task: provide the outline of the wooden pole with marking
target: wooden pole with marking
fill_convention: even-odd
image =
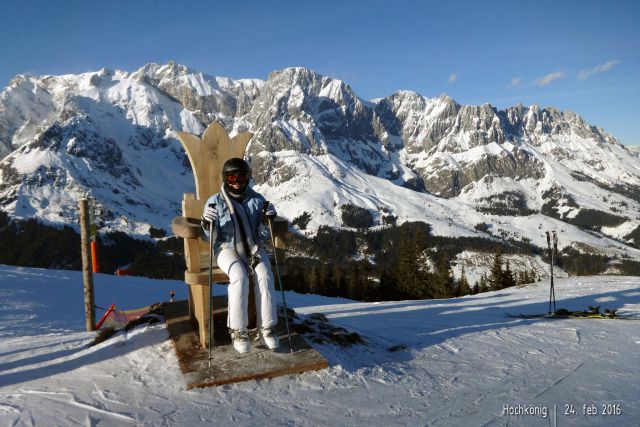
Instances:
[[[89,220],[89,211],[87,198],[80,200],[80,218],[81,240],[81,246],[82,264],[83,276],[86,329],[89,332],[95,330],[95,314],[94,291],[92,269],[92,265],[90,253]]]

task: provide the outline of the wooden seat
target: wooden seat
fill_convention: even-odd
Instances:
[[[209,244],[202,239],[203,233],[199,220],[204,208],[204,204],[208,198],[219,191],[222,183],[221,173],[223,164],[229,159],[234,157],[243,158],[247,144],[252,135],[251,133],[241,133],[230,139],[224,128],[219,123],[212,123],[205,131],[201,138],[185,132],[177,132],[178,137],[189,158],[195,178],[196,193],[185,193],[182,202],[182,216],[173,219],[172,228],[174,234],[184,239],[186,269],[185,274],[185,281],[189,288],[189,318],[197,326],[200,343],[203,348],[208,347],[208,302],[210,291],[208,284],[209,276]],[[279,263],[284,261],[285,246],[283,237],[288,231],[288,221],[279,217],[274,220],[275,253]],[[214,259],[212,273],[213,283],[228,283],[228,277],[216,264]],[[255,309],[249,307],[249,315],[255,317]],[[249,298],[251,304],[254,298]]]

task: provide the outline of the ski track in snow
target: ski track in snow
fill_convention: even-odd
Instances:
[[[548,282],[541,282],[527,286],[456,299],[368,303],[287,292],[287,303],[301,315],[321,312],[334,324],[359,333],[366,343],[349,348],[313,344],[331,363],[325,370],[284,377],[187,391],[164,324],[146,325],[114,337],[89,349],[85,347],[94,334],[84,332],[83,299],[80,272],[45,270],[0,266],[0,292],[4,306],[0,313],[0,425],[175,425],[194,426],[217,425],[338,425],[527,426],[552,425],[567,426],[636,425],[640,415],[640,321],[585,319],[510,319],[505,313],[542,313],[548,309]],[[582,310],[595,302],[629,316],[640,316],[640,277],[582,277],[556,280],[557,307]],[[105,306],[112,302],[123,308],[134,308],[166,299],[169,289],[175,289],[182,300],[187,292],[182,282],[96,275],[96,303]],[[548,418],[503,414],[504,405],[530,405],[548,407]],[[600,404],[621,404],[622,414],[608,417],[582,414],[583,405]],[[570,417],[563,414],[565,404],[573,404],[577,413]]]

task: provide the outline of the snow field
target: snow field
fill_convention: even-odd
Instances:
[[[548,309],[548,282],[456,299],[367,303],[287,292],[287,303],[301,315],[321,312],[333,323],[359,333],[367,343],[348,348],[313,344],[330,362],[330,367],[322,371],[213,388],[186,391],[164,324],[148,325],[118,335],[94,347],[85,347],[95,334],[84,332],[81,272],[45,270],[0,266],[0,425],[174,425],[197,426],[231,424],[246,425],[521,425],[526,426],[553,425],[633,425],[640,417],[640,321],[588,319],[546,320],[507,318],[504,313],[541,313]],[[557,279],[556,287],[557,307],[577,310],[592,305],[618,309],[621,315],[640,316],[640,278],[604,276]],[[187,294],[183,282],[96,275],[96,303],[105,305],[114,302],[122,308],[134,308],[167,299],[169,289],[175,289],[181,300]],[[583,405],[594,405],[599,411],[604,404],[619,405],[620,415],[583,415]],[[546,408],[546,419],[539,415],[512,415],[520,408]],[[573,405],[576,415],[564,415],[565,405]]]

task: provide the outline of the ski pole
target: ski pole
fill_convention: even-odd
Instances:
[[[285,323],[288,337],[290,345],[290,351],[293,355],[293,346],[290,332],[289,328],[288,315],[288,311],[285,296],[282,285],[281,276],[278,263],[276,250],[275,239],[273,232],[273,220],[271,217],[267,217],[269,225],[270,232],[272,243],[274,250],[274,257],[279,286],[282,297],[284,309],[285,319]]]
[[[554,253],[552,250],[551,255],[551,279],[550,300],[550,304],[549,309],[551,314],[551,304],[553,300],[553,309],[552,313],[555,313],[556,309],[555,304],[555,299],[554,278],[554,273],[553,269],[554,259]]]
[[[553,231],[553,237],[552,235],[553,245],[553,250],[552,265],[555,261],[555,259],[557,255],[557,246],[558,242],[557,235],[555,231]],[[553,299],[553,306],[554,314],[556,311],[555,288],[556,287],[553,287],[553,295],[552,293]]]
[[[212,279],[213,257],[214,225],[213,221],[209,223],[209,248],[210,252],[209,257],[208,288],[209,292],[208,304],[209,322],[208,359],[208,365],[211,369],[212,349],[213,345],[214,329],[213,323],[214,319],[213,312],[213,304],[212,300],[213,298]],[[210,203],[209,207],[214,207],[216,206]]]
[[[550,258],[550,290],[549,305],[548,314],[552,314],[556,310],[552,311],[552,300],[554,293],[554,283],[553,266],[554,256],[551,246],[550,234],[547,230],[546,235],[547,241]]]

